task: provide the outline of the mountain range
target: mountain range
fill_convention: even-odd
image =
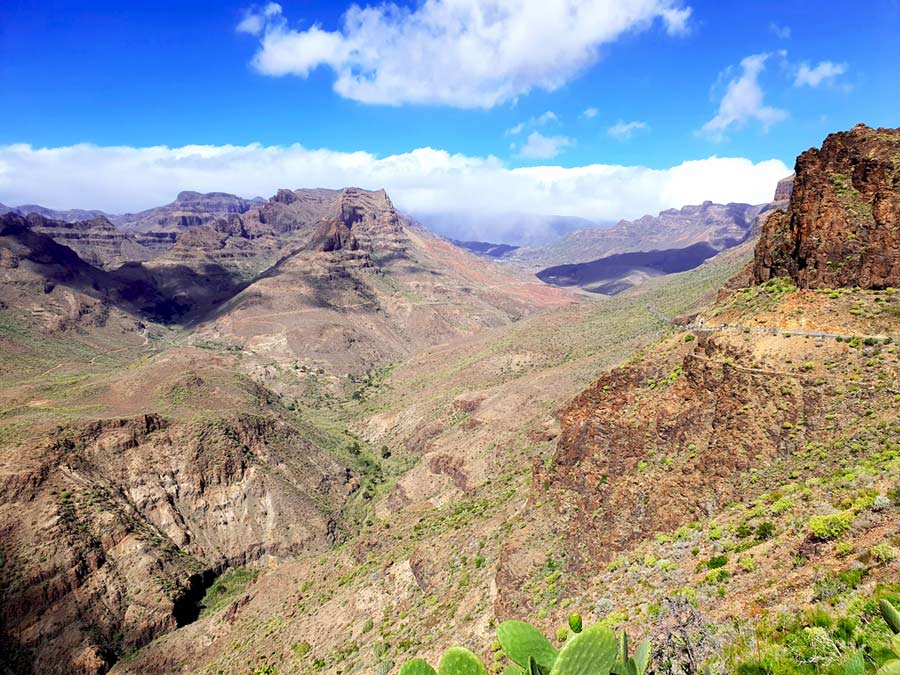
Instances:
[[[877,618],[878,600],[898,597],[900,338],[900,130],[859,126],[799,156],[794,179],[779,184],[773,205],[699,205],[568,236],[545,250],[518,249],[497,260],[465,251],[396,209],[384,190],[281,190],[266,200],[181,192],[173,204],[128,216],[89,213],[85,221],[8,210],[0,219],[0,671],[13,673],[392,673],[414,655],[434,661],[448,645],[463,643],[500,672],[503,655],[492,643],[497,622],[525,618],[564,645],[571,611],[649,640],[655,672],[844,672],[845,662],[859,652],[870,671],[886,662],[889,631]]]
[[[739,245],[759,230],[759,222],[772,210],[785,205],[791,190],[792,178],[781,181],[772,203],[763,205],[702,203],[604,227],[579,219],[530,217],[528,228],[521,214],[514,229],[533,230],[534,223],[542,222],[560,237],[552,238],[538,248],[451,239],[452,244],[481,256],[504,261],[518,270],[553,285],[578,287],[592,292],[615,294],[655,276],[691,269],[721,251]],[[249,249],[260,250],[262,242],[239,244],[239,240],[260,239],[307,230],[333,207],[341,191],[320,189],[314,190],[281,190],[271,199],[245,199],[224,193],[181,192],[173,203],[134,214],[111,215],[96,211],[55,211],[39,206],[3,207],[8,213],[36,213],[48,219],[71,223],[37,226],[59,241],[64,241],[90,263],[111,268],[127,261],[145,261],[160,256],[181,241],[170,256],[191,256],[196,250],[222,250],[213,257],[233,263],[242,258],[247,264],[246,274],[262,271],[251,262]],[[431,227],[447,231],[454,217],[432,214]],[[459,216],[463,226],[471,217]],[[270,253],[278,246],[269,240]],[[91,215],[90,220],[80,220],[82,215]]]

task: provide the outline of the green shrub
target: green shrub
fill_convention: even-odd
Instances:
[[[814,516],[809,519],[808,524],[808,528],[814,537],[821,541],[830,541],[850,531],[855,515],[851,510],[846,510],[835,514]]]
[[[775,527],[773,523],[769,521],[764,521],[758,525],[755,531],[756,540],[763,541],[767,540],[773,536],[775,529]]]
[[[874,546],[870,549],[870,553],[873,559],[882,564],[890,562],[894,560],[898,557],[898,549],[886,543],[882,543]]]
[[[718,555],[711,558],[706,562],[707,569],[712,570],[717,569],[723,567],[727,564],[728,560],[728,556],[724,554]]]

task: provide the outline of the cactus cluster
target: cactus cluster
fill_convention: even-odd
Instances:
[[[572,614],[568,622],[570,632],[559,650],[538,630],[526,622],[512,620],[501,623],[497,629],[498,648],[511,662],[503,671],[503,675],[645,675],[651,658],[649,643],[643,641],[630,656],[627,636],[623,633],[620,639],[603,623],[584,628],[579,614]],[[437,672],[422,659],[414,659],[405,663],[399,671],[399,675],[487,675],[487,669],[474,653],[461,647],[452,647],[446,651],[441,660]]]
[[[900,675],[900,613],[887,599],[880,599],[879,608],[882,616],[893,634],[890,645],[891,651],[898,657],[883,664],[878,670],[876,675]],[[851,673],[848,675],[855,675]]]
[[[887,599],[881,599],[879,603],[880,613],[893,634],[890,645],[890,649],[897,657],[886,662],[877,670],[876,675],[900,675],[900,613]],[[865,675],[866,671],[865,651],[861,650],[851,656],[844,665],[844,675]]]

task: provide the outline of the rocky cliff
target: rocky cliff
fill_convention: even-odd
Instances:
[[[728,503],[747,503],[764,489],[779,486],[798,476],[825,476],[847,459],[846,447],[862,438],[880,438],[860,453],[886,446],[871,419],[876,409],[888,415],[879,424],[889,429],[895,414],[900,363],[892,342],[896,335],[899,297],[878,288],[897,283],[898,227],[900,220],[896,172],[900,132],[859,128],[827,138],[821,150],[810,150],[799,157],[789,211],[773,214],[767,222],[753,262],[760,285],[722,289],[717,303],[690,323],[690,333],[675,333],[630,363],[601,377],[564,409],[559,443],[551,460],[535,462],[533,501],[551,503],[554,515],[546,527],[565,537],[570,570],[588,577],[657,533],[671,533],[688,523],[717,515]],[[497,577],[502,590],[496,608],[502,616],[529,600],[514,590],[522,584],[522,544],[509,546]],[[798,288],[774,276],[791,276],[800,287],[860,287],[824,292]],[[807,557],[813,544],[801,530],[796,539]],[[812,450],[829,449],[810,462]]]
[[[900,137],[900,129],[873,129],[864,125],[858,125],[851,130],[828,136],[820,149],[810,149],[799,156],[796,163],[793,189],[788,210],[775,213],[766,222],[756,249],[754,276],[756,282],[763,282],[775,277],[790,277],[798,286],[806,288],[829,288],[855,286],[863,288],[882,288],[900,284]]]
[[[118,226],[127,231],[146,232],[156,232],[188,229],[209,223],[229,214],[242,214],[258,206],[263,200],[258,199],[248,200],[226,193],[215,192],[206,194],[190,191],[183,191],[169,204],[136,213],[112,216],[111,220]]]
[[[62,234],[70,234],[69,224],[59,221],[49,221],[33,213],[26,218],[13,213],[0,216],[0,257],[4,262],[0,269],[0,277],[4,282],[0,296],[23,308],[31,304],[37,305],[58,287],[76,295],[95,299],[107,306],[115,307],[137,318],[166,322],[186,320],[189,315],[200,316],[216,304],[230,297],[243,286],[239,276],[219,266],[214,260],[202,259],[199,263],[188,265],[176,261],[168,265],[127,262],[109,271],[86,262],[72,247],[57,242],[56,237],[79,248],[87,249],[86,255],[97,255],[97,227],[87,224],[87,232],[75,230],[75,239],[62,238]],[[102,248],[109,252],[117,240],[101,238]]]
[[[14,207],[10,207],[0,204],[0,215],[11,212],[19,215],[26,216],[32,214],[36,214],[51,220],[58,220],[70,222],[86,221],[101,217],[108,217],[109,214],[98,210],[88,210],[76,209],[62,210],[54,209],[35,204],[27,204]]]
[[[114,269],[129,261],[144,261],[154,257],[153,249],[145,246],[134,237],[120,231],[104,216],[97,216],[90,219],[77,221],[53,220],[37,215],[29,215],[28,220],[33,230],[48,235],[59,243],[69,247],[89,264],[105,269]]]
[[[15,672],[97,675],[106,672],[113,662],[159,635],[196,619],[196,603],[219,572],[267,556],[278,558],[304,551],[321,551],[333,546],[341,530],[340,513],[344,501],[358,486],[351,473],[305,437],[267,392],[234,376],[230,366],[196,363],[196,357],[170,354],[145,367],[124,373],[109,387],[110,401],[154,409],[166,400],[175,405],[172,419],[153,412],[66,424],[37,437],[12,443],[0,451],[0,552],[5,564],[0,581],[0,643]]]
[[[372,192],[354,188],[349,188],[341,191],[333,208],[335,214],[325,217],[321,222],[312,243],[313,248],[327,251],[343,249],[355,250],[361,248],[378,256],[388,256],[402,253],[408,244],[399,215],[384,190]]]

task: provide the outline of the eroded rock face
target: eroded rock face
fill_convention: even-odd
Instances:
[[[798,286],[806,288],[826,288],[841,287],[882,288],[900,284],[900,129],[874,129],[858,124],[850,131],[829,135],[820,149],[811,149],[798,156],[792,195],[788,209],[772,214],[765,223],[756,250],[753,281],[760,283],[779,276],[790,277]]]
[[[204,582],[226,567],[245,564],[264,555],[279,557],[310,550],[325,550],[334,543],[338,525],[330,513],[337,513],[350,488],[347,471],[281,421],[267,417],[240,414],[205,423],[177,424],[155,415],[100,421],[58,431],[41,447],[17,450],[18,464],[0,454],[0,549],[9,572],[0,579],[0,672],[6,658],[14,672],[104,674],[120,656],[183,624],[185,598],[203,590]]]
[[[406,249],[406,241],[399,215],[384,190],[368,191],[356,188],[348,188],[341,191],[336,202],[336,213],[323,219],[313,240],[312,248],[323,251],[354,250],[361,248],[369,252],[384,255],[400,254]]]
[[[204,194],[190,191],[182,191],[172,203],[133,214],[125,214],[112,217],[114,223],[125,230],[139,232],[179,231],[211,223],[230,214],[242,214],[258,206],[260,202],[256,200],[248,200],[230,194],[216,192]]]
[[[777,203],[782,202],[789,202],[793,191],[793,186],[795,177],[793,173],[792,175],[780,180],[777,185],[774,197],[773,202]]]
[[[653,531],[668,532],[727,501],[735,499],[741,488],[734,476],[762,462],[773,460],[793,447],[782,423],[817,414],[816,392],[807,393],[799,388],[785,389],[783,382],[728,365],[753,359],[749,350],[736,350],[735,345],[712,337],[702,338],[695,349],[679,348],[685,353],[677,370],[672,370],[672,385],[651,386],[647,383],[661,380],[659,366],[639,362],[607,373],[573,401],[565,411],[552,470],[537,462],[534,469],[536,491],[549,490],[561,496],[563,505],[578,504],[569,524],[569,535],[577,541],[579,532],[591,532],[591,536],[582,538],[585,566],[606,562]],[[648,480],[643,474],[651,472],[657,457],[666,458],[651,480],[655,489],[647,490]]]
[[[114,269],[129,261],[144,261],[153,257],[153,252],[137,241],[134,237],[118,231],[112,223],[104,216],[98,216],[89,220],[75,221],[52,220],[33,212],[25,217],[32,230],[48,235],[55,241],[70,248],[88,263],[102,269]]]

